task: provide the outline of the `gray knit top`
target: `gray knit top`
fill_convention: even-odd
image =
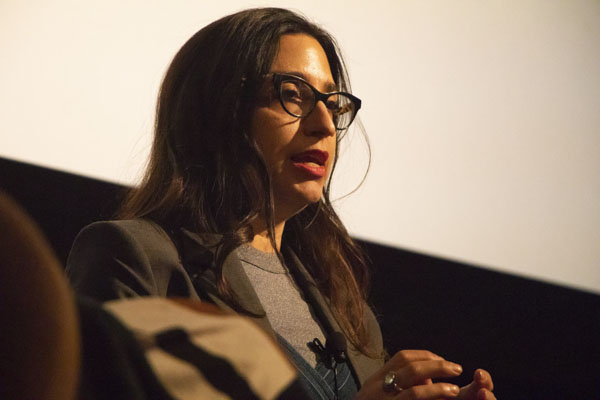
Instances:
[[[281,262],[275,253],[264,253],[248,245],[243,245],[236,250],[242,263],[244,270],[255,290],[259,299],[274,330],[280,335],[312,366],[316,366],[317,361],[315,353],[306,345],[317,337],[322,343],[325,343],[324,333],[312,313],[311,308],[304,299],[302,294],[294,282],[289,272]]]

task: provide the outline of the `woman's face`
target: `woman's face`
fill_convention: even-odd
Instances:
[[[327,180],[335,157],[336,141],[336,130],[331,116],[323,102],[319,102],[309,116],[302,118],[293,117],[284,110],[274,89],[270,74],[266,80],[263,90],[273,94],[268,101],[262,102],[256,109],[251,122],[251,133],[261,151],[270,174],[273,189],[276,215],[287,219],[303,209],[307,205],[321,199],[323,188]],[[279,51],[273,62],[270,72],[293,75],[303,78],[321,92],[330,92],[336,88],[325,52],[316,39],[306,34],[289,34],[281,37]]]

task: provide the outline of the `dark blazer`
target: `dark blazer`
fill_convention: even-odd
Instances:
[[[201,235],[182,228],[167,231],[157,224],[147,219],[95,222],[82,230],[75,240],[68,258],[66,270],[76,293],[102,301],[135,296],[181,297],[213,302],[223,310],[234,312],[231,306],[219,296],[215,282],[215,276],[211,266],[215,257],[211,244],[216,242],[215,235]],[[265,331],[274,336],[274,332],[266,316],[263,308],[236,255],[233,251],[227,256],[223,265],[223,274],[236,296],[242,308],[258,316],[253,318]],[[293,252],[283,249],[283,253],[297,283],[303,291],[307,300],[322,323],[326,335],[341,330],[330,309],[327,300],[321,295],[313,279]],[[348,356],[353,373],[361,384],[383,365],[383,358],[374,359],[365,356],[348,343]],[[383,355],[382,339],[379,325],[369,308],[364,316],[371,343],[371,348]]]

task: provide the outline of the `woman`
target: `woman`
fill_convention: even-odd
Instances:
[[[376,320],[364,300],[368,277],[364,257],[347,233],[329,202],[330,177],[337,159],[340,139],[361,106],[360,100],[351,95],[344,65],[334,40],[324,31],[291,11],[269,8],[247,10],[223,18],[198,31],[178,52],[167,71],[158,100],[154,142],[149,166],[143,184],[132,192],[121,210],[121,221],[97,223],[84,229],[75,242],[66,268],[77,291],[103,300],[134,295],[180,296],[204,300],[252,317],[268,332],[276,336],[306,380],[306,388],[314,398],[337,395],[341,398],[434,398],[451,397],[493,399],[490,374],[479,369],[473,383],[460,391],[456,386],[442,382],[433,384],[430,379],[460,375],[460,366],[426,351],[402,351],[384,363],[381,335]],[[348,340],[347,361],[328,366],[329,354],[319,345],[339,336],[338,331]],[[328,374],[327,366],[335,369],[336,374]]]

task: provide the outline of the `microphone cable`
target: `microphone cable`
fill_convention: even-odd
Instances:
[[[326,339],[326,343],[325,347],[317,337],[312,342],[315,348],[319,350],[324,359],[324,363],[327,368],[333,370],[334,386],[334,400],[339,400],[339,390],[337,376],[337,367],[338,363],[346,362],[346,357],[347,345],[345,336],[340,332],[334,332]]]

